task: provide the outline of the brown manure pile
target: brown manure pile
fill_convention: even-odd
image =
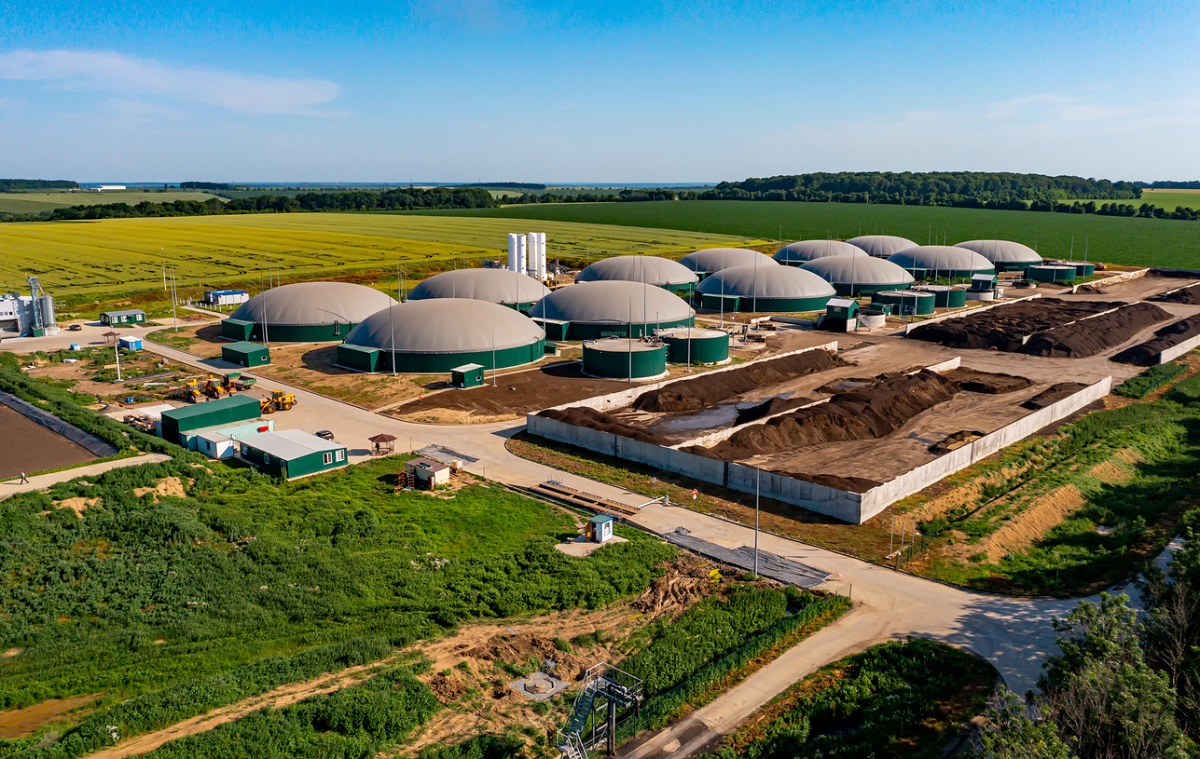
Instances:
[[[1193,285],[1195,286],[1186,287],[1172,292],[1159,295],[1150,299],[1154,301],[1175,303],[1189,305],[1200,305],[1200,285]]]
[[[1067,382],[1053,385],[1023,403],[1022,408],[1033,410],[1039,410],[1047,407],[1084,389],[1087,385],[1083,383],[1073,382]]]
[[[747,407],[739,409],[733,425],[738,426],[753,421],[815,402],[817,399],[805,397],[793,397],[789,398],[773,397],[763,402]]]
[[[897,430],[916,415],[950,399],[960,390],[956,382],[939,374],[926,370],[914,375],[905,375],[884,380],[868,388],[837,395],[826,403],[772,419],[762,424],[739,431],[726,440],[707,450],[688,448],[689,452],[734,461],[765,453],[771,453],[826,443],[881,438]]]
[[[616,419],[613,415],[586,407],[573,407],[566,409],[548,409],[538,414],[544,417],[576,426],[588,428],[652,444],[661,445],[664,441],[660,437],[647,432],[643,428],[633,426]]]
[[[947,320],[917,327],[908,336],[915,339],[961,349],[992,349],[1009,352],[1020,351],[1024,337],[1123,305],[1119,302],[1081,301],[1067,301],[1055,298],[1038,298],[1032,300],[1003,305],[972,315]]]
[[[1112,357],[1112,361],[1140,366],[1148,366],[1157,365],[1160,353],[1200,334],[1200,316],[1192,316],[1174,322],[1156,331],[1152,339],[1129,348]]]
[[[1170,314],[1152,303],[1139,302],[1120,307],[1115,311],[1036,334],[1019,350],[1024,354],[1047,357],[1084,358],[1095,355],[1124,342],[1147,327],[1170,318]]]
[[[965,391],[991,395],[1005,394],[1032,387],[1034,382],[1028,378],[1000,373],[986,372],[963,367],[944,375],[958,384],[961,389]]]
[[[736,369],[702,375],[696,378],[673,383],[665,387],[642,394],[633,402],[633,408],[639,411],[673,413],[697,411],[761,387],[767,387],[798,377],[847,365],[848,363],[832,352],[819,349],[765,361],[757,361]]]

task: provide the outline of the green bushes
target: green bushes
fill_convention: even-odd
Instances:
[[[521,740],[512,736],[497,736],[483,735],[453,746],[427,748],[418,754],[418,759],[507,759],[521,755],[524,744]]]
[[[893,642],[877,645],[860,654],[836,662],[799,683],[768,707],[774,719],[761,723],[765,726],[738,732],[711,759],[792,759],[796,757],[821,757],[825,759],[868,757],[940,757],[945,744],[965,721],[981,710],[996,681],[996,673],[988,663],[945,645],[916,638],[905,643]]]
[[[641,709],[641,719],[624,727],[622,732],[627,734],[664,725],[684,705],[695,705],[715,683],[743,669],[768,650],[816,626],[830,622],[852,606],[848,599],[838,596],[824,598],[789,587],[785,590],[738,587],[727,601],[711,598],[696,605],[670,624],[661,624],[652,629],[653,641],[644,649],[624,660],[619,666],[644,680],[647,698]]]
[[[408,667],[397,667],[377,675],[364,683],[346,688],[329,695],[314,697],[280,710],[263,710],[205,732],[169,743],[148,755],[157,759],[208,757],[236,757],[243,759],[306,757],[343,757],[347,759],[371,759],[381,750],[399,742],[441,708],[432,692],[414,676]]]
[[[1138,399],[1143,398],[1151,392],[1168,383],[1186,370],[1186,366],[1176,363],[1168,363],[1155,366],[1124,382],[1113,390],[1114,394],[1126,397]]]
[[[553,549],[561,533],[573,530],[569,517],[549,506],[491,486],[466,487],[448,499],[392,492],[396,459],[378,461],[296,483],[282,484],[249,469],[234,469],[182,455],[173,461],[110,471],[89,481],[58,484],[50,493],[20,494],[0,503],[0,650],[21,649],[21,654],[0,660],[0,711],[56,697],[101,693],[93,713],[56,740],[0,741],[0,757],[29,749],[31,756],[78,756],[110,742],[106,726],[115,725],[123,736],[151,730],[286,683],[373,659],[467,619],[516,615],[579,607],[596,608],[643,589],[676,550],[635,532],[628,543],[605,546],[586,560],[567,556]],[[133,488],[152,487],[165,476],[184,482],[187,497],[133,496]],[[55,508],[52,501],[77,497],[97,500],[81,515]],[[93,416],[60,399],[66,411]]]

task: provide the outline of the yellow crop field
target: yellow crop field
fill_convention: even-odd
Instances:
[[[0,290],[22,289],[25,275],[38,275],[46,289],[56,296],[134,292],[162,287],[162,259],[176,268],[179,286],[215,286],[256,281],[270,265],[281,278],[316,277],[393,267],[398,261],[416,271],[446,268],[455,257],[506,259],[508,232],[545,231],[549,257],[596,258],[618,254],[677,254],[703,247],[761,242],[733,236],[659,229],[565,222],[527,222],[504,219],[377,214],[299,213],[0,224]]]

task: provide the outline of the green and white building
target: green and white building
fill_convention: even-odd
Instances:
[[[643,283],[659,287],[684,297],[690,297],[699,279],[695,272],[677,261],[660,257],[637,255],[625,255],[603,259],[589,265],[578,274],[575,279],[576,283],[615,280]]]
[[[702,281],[716,272],[733,267],[745,266],[776,267],[780,263],[770,256],[754,250],[743,248],[727,248],[721,247],[697,250],[681,258],[679,263],[696,273]]]
[[[693,325],[695,312],[683,299],[657,286],[622,280],[603,280],[570,285],[555,290],[531,309],[529,315],[546,330],[547,337],[552,340],[592,340],[607,337],[637,338],[654,334],[657,329]]]
[[[802,312],[824,310],[828,300],[836,295],[834,287],[817,275],[800,268],[776,264],[772,267],[746,265],[723,269],[706,278],[696,290],[696,302],[699,308],[711,311],[738,312]]]
[[[891,255],[887,260],[907,271],[916,279],[970,279],[972,275],[979,273],[994,273],[997,267],[985,257],[967,248],[953,246],[931,245],[911,248]]]
[[[524,312],[550,292],[540,281],[519,272],[499,269],[474,268],[457,270],[440,273],[421,282],[408,293],[408,300],[420,300],[454,298],[480,300],[498,304]]]
[[[805,263],[799,268],[815,274],[833,285],[838,295],[855,297],[884,290],[905,289],[914,283],[914,278],[909,272],[885,259],[875,258],[863,254],[854,256],[835,256],[818,258]]]
[[[306,282],[280,286],[265,291],[247,301],[222,323],[222,337],[237,341],[296,342],[319,342],[344,340],[355,327],[369,316],[396,303],[395,299],[380,291],[357,284],[340,282]]]
[[[271,475],[290,480],[348,466],[347,448],[343,445],[298,430],[283,430],[260,434],[239,442],[239,457]]]
[[[458,298],[439,298],[427,300],[414,300],[385,309],[367,318],[347,336],[345,343],[337,347],[337,363],[346,368],[367,372],[389,372],[393,370],[400,373],[425,373],[446,372],[470,364],[477,364],[489,371],[528,364],[542,359],[545,349],[545,334],[541,327],[514,309],[487,301]]]

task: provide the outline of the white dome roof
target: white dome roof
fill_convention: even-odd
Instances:
[[[931,271],[960,271],[989,272],[994,271],[994,265],[980,254],[966,248],[951,246],[934,245],[914,247],[889,256],[889,261],[907,270],[921,269]]]
[[[698,278],[693,271],[680,263],[669,259],[652,256],[626,255],[600,260],[583,269],[576,278],[576,282],[585,282],[607,280],[620,280],[645,283],[657,286],[690,284],[696,282]]]
[[[874,257],[886,258],[895,253],[908,248],[916,247],[917,243],[906,238],[888,235],[864,235],[848,239],[846,242],[855,245]]]
[[[778,266],[778,262],[769,256],[753,250],[742,248],[708,248],[699,250],[687,255],[680,259],[680,263],[693,271],[710,274],[717,271],[735,266],[757,264],[761,266]]]
[[[436,298],[397,304],[369,317],[350,332],[346,339],[348,344],[390,351],[413,353],[461,353],[500,350],[529,345],[545,338],[543,329],[527,317],[509,307],[481,300],[457,298]]]
[[[849,243],[836,240],[805,240],[792,243],[782,247],[774,254],[773,258],[780,263],[801,263],[825,257],[838,256],[867,256],[866,252],[860,248]]]
[[[498,269],[463,269],[441,273],[422,281],[409,294],[409,300],[421,300],[439,298],[464,298],[512,305],[536,302],[549,293],[549,289],[533,278],[516,272]]]
[[[709,276],[697,288],[698,294],[734,296],[746,298],[814,298],[836,295],[834,288],[822,278],[801,268],[781,266],[769,269],[744,265],[721,270]]]
[[[674,322],[688,319],[695,313],[686,302],[677,296],[659,287],[621,280],[605,280],[570,285],[557,289],[531,308],[529,314],[533,317],[578,323],[621,324],[643,324],[653,322]]]
[[[994,264],[1040,264],[1043,260],[1041,256],[1029,247],[1017,242],[1005,240],[972,240],[959,243],[955,246],[971,250],[981,255]]]
[[[831,283],[875,286],[882,285],[906,287],[914,282],[912,275],[901,267],[884,259],[870,257],[865,255],[858,256],[836,256],[820,258],[809,262],[799,268],[811,272]]]
[[[375,313],[398,302],[384,293],[366,286],[342,282],[304,282],[275,287],[248,300],[233,313],[232,319],[271,325],[306,326],[359,323]]]

